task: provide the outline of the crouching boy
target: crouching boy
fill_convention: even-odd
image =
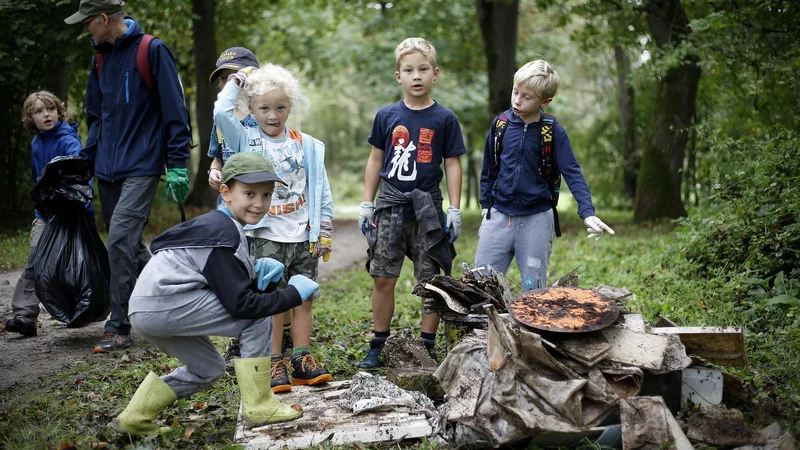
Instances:
[[[138,435],[157,434],[169,430],[153,423],[160,412],[174,401],[205,389],[224,374],[226,366],[224,358],[214,346],[208,336],[213,335],[239,338],[242,356],[233,362],[243,404],[243,418],[251,426],[295,419],[303,413],[299,405],[285,405],[278,402],[270,388],[271,316],[299,306],[319,289],[317,283],[301,275],[292,276],[286,289],[275,290],[283,272],[283,264],[266,257],[251,263],[243,225],[257,223],[269,209],[275,182],[283,183],[263,156],[253,153],[239,153],[229,159],[222,171],[221,195],[224,203],[216,210],[174,227],[152,241],[151,250],[154,255],[141,273],[130,300],[130,321],[136,332],[184,365],[160,378],[151,372],[144,380],[123,412],[117,418],[113,426],[120,432]]]

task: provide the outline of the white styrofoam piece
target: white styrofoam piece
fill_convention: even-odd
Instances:
[[[683,402],[698,405],[702,408],[714,405],[718,405],[722,402],[723,384],[723,379],[721,370],[712,368],[702,367],[690,367],[682,370],[682,384],[681,393]]]

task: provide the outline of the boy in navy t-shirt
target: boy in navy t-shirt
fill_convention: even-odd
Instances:
[[[405,91],[404,100],[382,108],[376,115],[368,142],[373,146],[365,169],[365,191],[358,222],[369,243],[367,267],[374,280],[372,303],[375,337],[371,340],[369,353],[358,366],[362,368],[374,368],[382,365],[380,358],[382,348],[389,335],[394,308],[394,289],[406,255],[413,261],[415,279],[420,280],[437,274],[442,270],[449,275],[455,253],[452,243],[457,239],[461,229],[460,195],[462,170],[459,156],[466,152],[458,119],[453,112],[432,100],[430,90],[439,73],[434,46],[422,38],[408,38],[395,49],[397,69],[395,76]],[[433,352],[439,317],[435,314],[423,314],[421,336],[429,352]],[[450,206],[445,216],[442,210],[443,199],[439,185],[443,176],[441,168],[443,160]],[[373,203],[378,186],[383,181],[377,204]]]

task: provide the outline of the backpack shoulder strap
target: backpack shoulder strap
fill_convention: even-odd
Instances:
[[[99,81],[100,78],[100,74],[102,66],[103,59],[103,55],[102,52],[98,51],[95,54],[94,60],[94,64],[96,69],[96,74]]]
[[[496,178],[498,171],[499,173],[500,156],[502,149],[502,140],[503,136],[508,124],[509,120],[505,113],[501,113],[495,120],[495,133],[494,137],[495,157],[495,161],[494,174],[493,178]]]
[[[542,112],[540,128],[540,145],[541,155],[540,174],[543,179],[546,180],[550,191],[551,201],[554,217],[554,227],[557,238],[561,236],[561,232],[558,218],[557,207],[560,192],[561,178],[554,156],[554,132],[556,120],[554,116]]]
[[[507,115],[503,112],[495,118],[494,147],[494,160],[495,164],[489,172],[489,178],[492,184],[492,192],[500,170],[500,157],[502,150],[502,140],[509,121]],[[494,199],[490,191],[489,200],[490,204],[487,210],[486,218],[490,220],[492,206]]]
[[[303,134],[300,132],[296,130],[290,128],[289,131],[289,137],[297,141],[302,145],[303,143]]]
[[[146,34],[141,39],[137,50],[136,59],[138,69],[144,81],[152,91],[155,91],[156,85],[150,68],[149,57],[149,49],[151,41],[154,39],[154,35]]]

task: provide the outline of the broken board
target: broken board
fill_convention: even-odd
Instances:
[[[275,449],[286,448],[290,449],[314,447],[324,443],[339,445],[348,445],[356,442],[360,443],[383,442],[426,437],[433,434],[433,429],[425,415],[394,411],[382,412],[371,412],[354,415],[336,404],[340,396],[346,392],[351,384],[349,380],[328,383],[320,386],[293,386],[291,392],[277,395],[278,400],[286,405],[296,403],[303,406],[304,414],[297,420],[248,429],[244,427],[240,409],[234,442],[250,449]]]
[[[620,328],[609,327],[601,331],[611,346],[611,348],[606,355],[607,360],[645,369],[656,370],[660,369],[666,353],[668,341],[667,337],[651,334],[634,332]]]
[[[651,333],[663,335],[677,334],[686,348],[687,355],[695,355],[715,364],[737,367],[743,367],[747,365],[747,360],[742,330],[740,327],[656,327],[651,329]]]

